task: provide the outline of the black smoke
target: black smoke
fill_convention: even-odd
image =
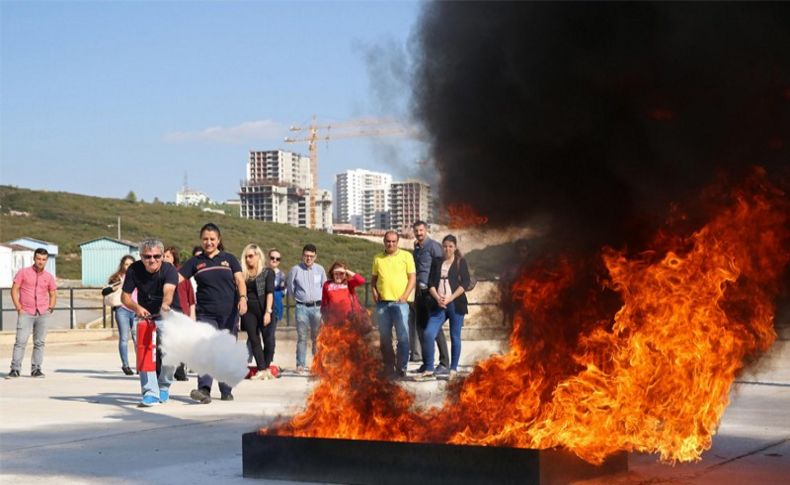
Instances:
[[[417,33],[418,55],[414,89],[415,110],[429,137],[431,154],[440,175],[439,197],[444,204],[467,202],[488,218],[492,226],[545,222],[556,240],[593,250],[605,245],[639,245],[665,221],[671,207],[697,197],[702,189],[718,177],[740,178],[754,165],[764,166],[774,180],[787,176],[790,149],[790,3],[472,3],[438,2],[426,5]]]

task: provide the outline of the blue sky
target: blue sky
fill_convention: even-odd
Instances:
[[[290,145],[281,142],[291,124],[308,124],[314,114],[320,122],[333,123],[363,117],[392,117],[404,120],[408,113],[408,84],[402,73],[408,68],[410,43],[422,4],[415,2],[18,2],[0,1],[0,184],[122,198],[131,190],[146,200],[173,200],[187,171],[190,185],[218,200],[236,198],[249,150],[279,148],[307,153],[306,144]],[[319,185],[330,190],[335,173],[352,167],[388,171],[400,179],[410,175],[426,152],[422,143],[404,138],[355,138],[319,144]]]

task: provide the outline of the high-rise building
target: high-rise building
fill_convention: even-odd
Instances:
[[[391,185],[390,196],[390,227],[402,233],[408,232],[412,224],[418,220],[422,220],[430,224],[433,220],[433,208],[430,184],[416,180],[409,180],[404,182],[396,182]]]
[[[288,224],[299,227],[310,227],[310,213],[307,209],[312,182],[309,157],[281,150],[250,151],[247,167],[246,179],[241,182],[240,193],[240,209],[241,217],[252,219]],[[331,231],[332,225],[331,211],[332,201],[331,192],[320,188],[316,198],[316,220],[315,228],[319,230]]]
[[[389,229],[390,225],[389,214],[389,210],[390,202],[389,197],[390,187],[379,186],[374,188],[367,188],[363,190],[362,217],[363,231],[370,232],[374,230]]]
[[[309,157],[294,153],[281,150],[270,150],[268,151],[250,151],[247,166],[247,181],[284,183],[308,190],[312,185],[312,177]]]
[[[336,191],[335,203],[336,209],[335,220],[341,223],[351,223],[359,230],[365,230],[366,220],[371,220],[374,215],[366,213],[364,208],[365,198],[365,189],[380,189],[384,191],[384,211],[388,210],[389,198],[389,187],[392,182],[392,175],[384,173],[360,169],[346,171],[336,175],[335,187]]]

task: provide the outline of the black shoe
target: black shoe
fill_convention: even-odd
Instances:
[[[131,368],[127,366],[123,366],[122,369],[123,373],[128,376],[129,375],[133,375],[134,373]]]
[[[196,389],[191,391],[190,398],[197,401],[201,404],[207,404],[211,402],[210,393],[202,389]]]
[[[45,377],[45,375],[40,369],[36,369],[31,372],[31,377],[37,378],[41,378]]]
[[[426,369],[426,365],[424,364],[423,364],[417,369],[410,372],[419,374],[424,373]]]
[[[234,397],[232,393],[227,393],[229,394],[222,395],[221,398],[222,401],[234,401]]]
[[[179,365],[174,374],[174,378],[178,381],[188,381],[188,377],[187,377],[185,369],[185,365],[183,363]]]
[[[434,373],[437,376],[449,376],[450,372],[448,368],[442,365],[439,365],[436,369]]]
[[[15,370],[13,369],[7,374],[6,378],[16,378],[20,377],[20,374],[18,370]]]

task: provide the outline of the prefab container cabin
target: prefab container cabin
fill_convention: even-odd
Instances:
[[[8,242],[7,244],[15,244],[29,248],[33,250],[40,248],[46,249],[49,255],[45,269],[47,271],[56,277],[56,261],[58,254],[58,245],[53,243],[28,237],[23,237]]]
[[[0,244],[0,288],[8,288],[12,286],[14,272],[13,269],[13,254],[11,246],[4,244]]]
[[[33,266],[34,250],[20,245],[7,243],[0,245],[0,254],[2,258],[0,262],[2,280],[0,280],[0,287],[5,288],[11,288],[13,280],[19,270],[28,266]]]
[[[126,255],[132,255],[135,259],[139,259],[139,249],[136,243],[105,237],[101,237],[80,244],[81,253],[82,281],[83,286],[102,286],[106,284],[110,275],[116,271],[121,258]]]

